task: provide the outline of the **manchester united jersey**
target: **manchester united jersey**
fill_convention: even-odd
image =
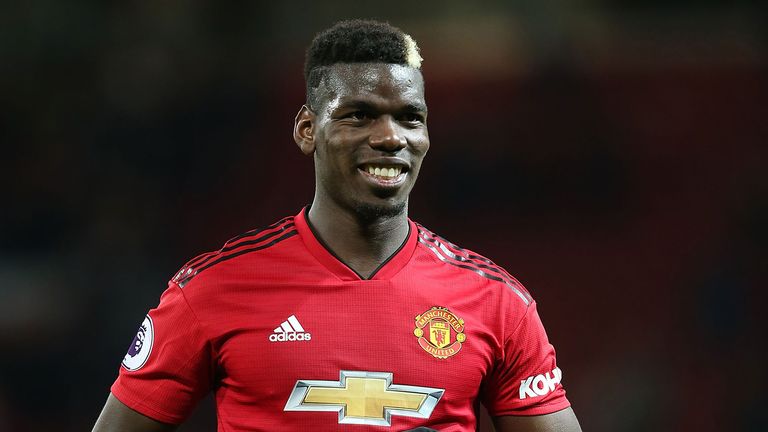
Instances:
[[[174,276],[156,308],[149,311],[127,353],[111,392],[124,404],[147,416],[166,423],[181,423],[205,394],[215,391],[219,431],[372,430],[405,430],[424,425],[442,431],[475,431],[477,402],[483,402],[492,416],[548,414],[568,407],[553,349],[540,322],[533,299],[518,281],[487,259],[453,244],[409,220],[410,233],[401,248],[368,279],[362,278],[333,255],[314,234],[303,211],[263,229],[249,232],[228,241],[221,250],[195,257]]]

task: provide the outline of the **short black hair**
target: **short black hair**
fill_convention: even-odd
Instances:
[[[307,105],[311,108],[316,108],[318,103],[316,91],[328,73],[328,66],[339,63],[363,63],[376,62],[409,65],[419,68],[421,60],[415,43],[411,37],[398,28],[384,22],[355,19],[338,22],[331,27],[317,34],[307,50],[304,67],[304,75],[306,86]]]

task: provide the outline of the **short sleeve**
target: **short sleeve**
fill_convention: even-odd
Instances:
[[[550,344],[536,309],[536,302],[529,305],[517,327],[504,339],[503,352],[485,382],[482,395],[483,401],[491,416],[501,416],[506,415],[525,416],[549,414],[561,410],[570,406],[561,383],[562,371],[557,367],[554,347]]]
[[[178,424],[184,421],[194,408],[199,400],[207,394],[211,387],[213,371],[210,345],[204,336],[199,322],[185,299],[183,291],[172,281],[161,297],[159,305],[150,311],[143,321],[123,360],[118,377],[111,389],[114,396],[130,408],[151,418],[165,423]]]

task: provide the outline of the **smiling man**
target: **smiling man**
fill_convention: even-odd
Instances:
[[[197,402],[209,392],[215,391],[219,431],[431,430],[474,431],[478,401],[486,405],[499,431],[580,431],[560,381],[563,377],[536,311],[536,303],[517,280],[486,258],[451,243],[408,219],[408,198],[430,144],[427,129],[427,111],[418,48],[412,38],[388,24],[358,20],[342,22],[318,35],[308,50],[305,70],[307,101],[296,117],[293,137],[303,153],[314,158],[316,184],[314,200],[309,207],[270,226],[234,237],[219,250],[192,259],[173,277],[158,306],[146,315],[140,329],[141,343],[132,344],[94,431],[165,431],[184,421]]]

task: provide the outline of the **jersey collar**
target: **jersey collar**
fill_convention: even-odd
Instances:
[[[340,279],[345,281],[366,280],[339,259],[320,241],[311,228],[307,220],[308,207],[304,207],[295,217],[294,222],[297,230],[306,247],[313,256],[331,272]],[[368,280],[386,280],[392,278],[408,263],[416,248],[418,237],[418,230],[414,222],[408,219],[409,231],[407,238],[397,251],[384,262],[373,274]]]

